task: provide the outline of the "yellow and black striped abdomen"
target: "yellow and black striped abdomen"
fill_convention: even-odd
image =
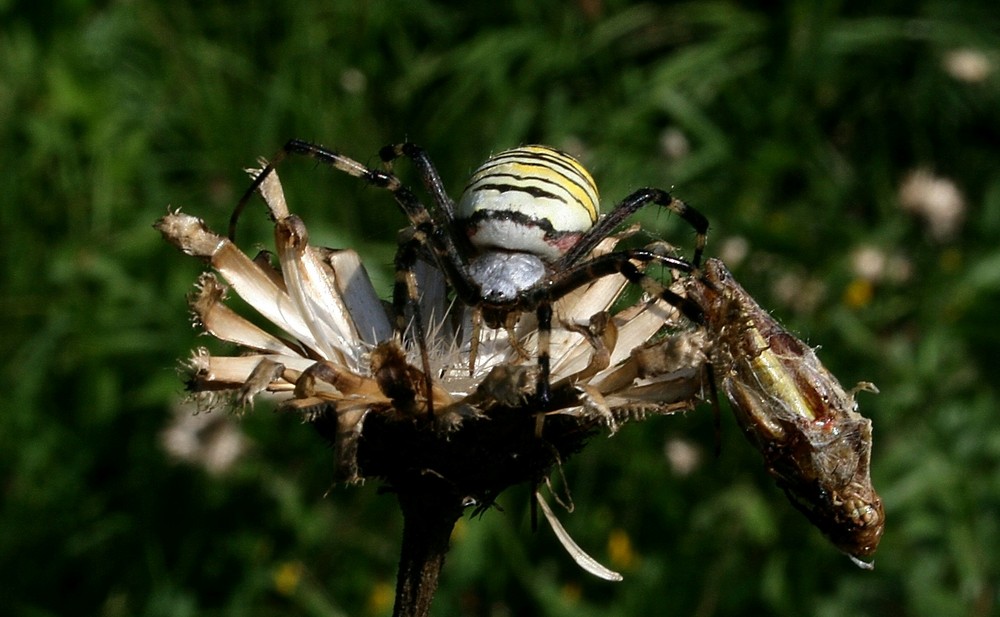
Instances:
[[[458,204],[457,216],[467,227],[470,240],[479,250],[501,250],[532,253],[548,260],[554,260],[567,251],[598,219],[599,196],[593,178],[577,160],[567,154],[546,146],[532,145],[504,151],[491,158],[474,172]]]

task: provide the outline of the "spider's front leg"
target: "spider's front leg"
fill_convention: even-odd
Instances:
[[[401,345],[405,344],[405,335],[409,321],[412,325],[415,339],[418,344],[422,369],[424,373],[426,401],[428,418],[433,420],[434,415],[433,396],[433,380],[425,328],[420,303],[420,291],[416,282],[415,269],[420,249],[427,240],[420,231],[413,228],[407,228],[401,232],[394,261],[395,271],[393,290],[393,297],[394,335]],[[412,318],[408,319],[406,309],[408,305]]]
[[[393,174],[378,170],[373,170],[359,162],[339,154],[322,146],[296,139],[291,139],[279,150],[261,170],[242,196],[231,214],[228,232],[229,239],[235,242],[238,221],[248,202],[275,169],[290,155],[306,156],[349,175],[363,179],[370,184],[386,189],[397,196],[397,201],[402,205],[399,194],[412,194]],[[404,205],[404,211],[415,225],[414,216],[419,212],[406,210]],[[417,201],[414,196],[411,201]]]
[[[449,223],[454,220],[455,216],[454,202],[447,193],[442,180],[425,149],[413,143],[407,142],[399,144],[388,145],[380,149],[379,154],[387,170],[391,171],[393,162],[397,159],[403,157],[409,158],[416,168],[426,189],[433,199],[445,220],[442,222]]]
[[[690,263],[697,270],[701,265],[702,254],[707,241],[708,219],[698,210],[661,189],[651,188],[643,188],[637,190],[625,198],[591,228],[587,232],[558,262],[558,266],[570,266],[583,260],[597,245],[600,241],[609,235],[630,216],[646,206],[656,204],[673,212],[686,221],[696,231],[695,248]]]

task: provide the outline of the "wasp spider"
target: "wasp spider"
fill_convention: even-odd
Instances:
[[[627,196],[603,217],[599,215],[597,186],[588,171],[574,157],[550,147],[531,144],[496,154],[474,172],[457,204],[449,196],[439,175],[424,149],[409,143],[387,146],[379,152],[386,169],[373,169],[319,145],[292,139],[259,173],[238,204],[230,221],[230,239],[234,238],[236,224],[245,205],[275,167],[290,154],[304,155],[389,191],[411,223],[401,236],[395,260],[396,275],[393,296],[396,333],[399,337],[412,322],[427,383],[427,394],[431,393],[432,376],[414,269],[421,255],[429,255],[459,301],[474,309],[475,327],[511,328],[523,312],[535,311],[538,325],[538,379],[533,407],[544,412],[551,404],[549,349],[553,314],[552,304],[573,291],[601,277],[618,273],[653,297],[677,306],[689,318],[701,322],[701,308],[642,272],[643,264],[659,263],[684,272],[698,271],[709,222],[701,213],[659,188],[642,188]],[[591,252],[631,214],[653,203],[681,216],[697,232],[693,257],[686,262],[653,247],[621,250],[593,257]],[[434,204],[431,209],[422,204],[414,192],[391,173],[391,163],[402,156],[411,160]]]

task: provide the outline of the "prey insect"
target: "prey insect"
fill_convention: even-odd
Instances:
[[[871,422],[857,413],[855,394],[859,391],[877,391],[871,383],[863,382],[847,391],[821,363],[812,349],[781,327],[735,280],[720,260],[708,259],[701,274],[687,278],[685,295],[701,307],[713,349],[710,365],[746,436],[762,454],[768,470],[791,501],[815,526],[858,565],[869,570],[873,566],[865,560],[874,554],[884,529],[883,505],[870,480]]]
[[[705,245],[708,222],[702,214],[659,188],[643,188],[633,192],[601,218],[597,186],[588,171],[572,156],[547,146],[524,146],[496,154],[474,172],[457,204],[451,199],[425,150],[410,143],[384,147],[379,153],[387,169],[373,169],[324,147],[291,139],[260,172],[239,202],[231,217],[229,235],[234,240],[238,218],[252,196],[280,162],[291,154],[304,155],[390,192],[411,225],[402,235],[395,257],[396,275],[392,298],[395,334],[401,340],[411,322],[426,382],[424,398],[428,414],[433,418],[433,379],[414,268],[425,255],[438,267],[455,297],[473,310],[473,326],[512,329],[522,314],[534,311],[538,325],[537,351],[538,373],[533,406],[541,413],[552,405],[549,350],[553,317],[553,303],[581,287],[600,278],[618,273],[651,295],[678,307],[695,320],[699,318],[697,306],[642,272],[642,264],[659,263],[668,267],[697,268]],[[591,257],[592,251],[633,213],[653,203],[681,216],[696,232],[695,248],[690,263],[652,249],[626,249]],[[402,156],[412,161],[432,202],[430,209],[391,172],[391,163]],[[473,332],[469,369],[472,374],[478,333]]]

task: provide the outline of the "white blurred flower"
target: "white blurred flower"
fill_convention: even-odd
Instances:
[[[979,50],[967,48],[962,48],[949,51],[943,59],[943,65],[947,73],[955,79],[969,83],[978,83],[983,81],[989,76],[993,69],[992,64],[987,56]]]
[[[680,438],[675,437],[667,440],[664,446],[664,452],[672,470],[679,476],[686,476],[696,470],[701,463],[702,459],[702,450],[695,444],[690,441]]]
[[[887,256],[880,248],[870,245],[863,245],[856,248],[851,255],[852,268],[856,276],[871,282],[876,282],[882,279],[885,273],[887,261]]]
[[[668,158],[672,160],[678,160],[683,158],[690,153],[690,142],[686,135],[678,127],[667,127],[660,135],[660,148],[662,153]]]
[[[348,67],[341,72],[340,77],[340,84],[344,91],[351,94],[361,94],[366,90],[367,84],[367,78],[361,70],[355,67]]]
[[[183,405],[175,409],[172,420],[161,434],[161,444],[165,452],[176,460],[202,466],[205,470],[214,475],[222,474],[228,471],[247,449],[247,439],[233,419],[227,415],[207,413],[193,413],[191,406]]]
[[[720,242],[719,254],[719,258],[730,267],[736,267],[746,259],[750,249],[749,241],[744,236],[731,236],[724,239]]]
[[[807,278],[797,273],[791,272],[785,272],[774,279],[771,288],[773,293],[778,300],[798,313],[807,314],[814,312],[826,297],[826,285],[820,280]]]
[[[925,169],[917,169],[910,173],[903,181],[899,189],[898,198],[902,208],[924,219],[933,238],[940,242],[948,241],[956,235],[964,220],[966,206],[964,196],[952,180],[937,176]]]
[[[909,279],[912,274],[912,262],[905,256],[898,254],[888,254],[881,248],[871,245],[862,245],[855,248],[851,255],[852,272],[859,278],[874,283],[885,281],[896,283],[902,283]]]

